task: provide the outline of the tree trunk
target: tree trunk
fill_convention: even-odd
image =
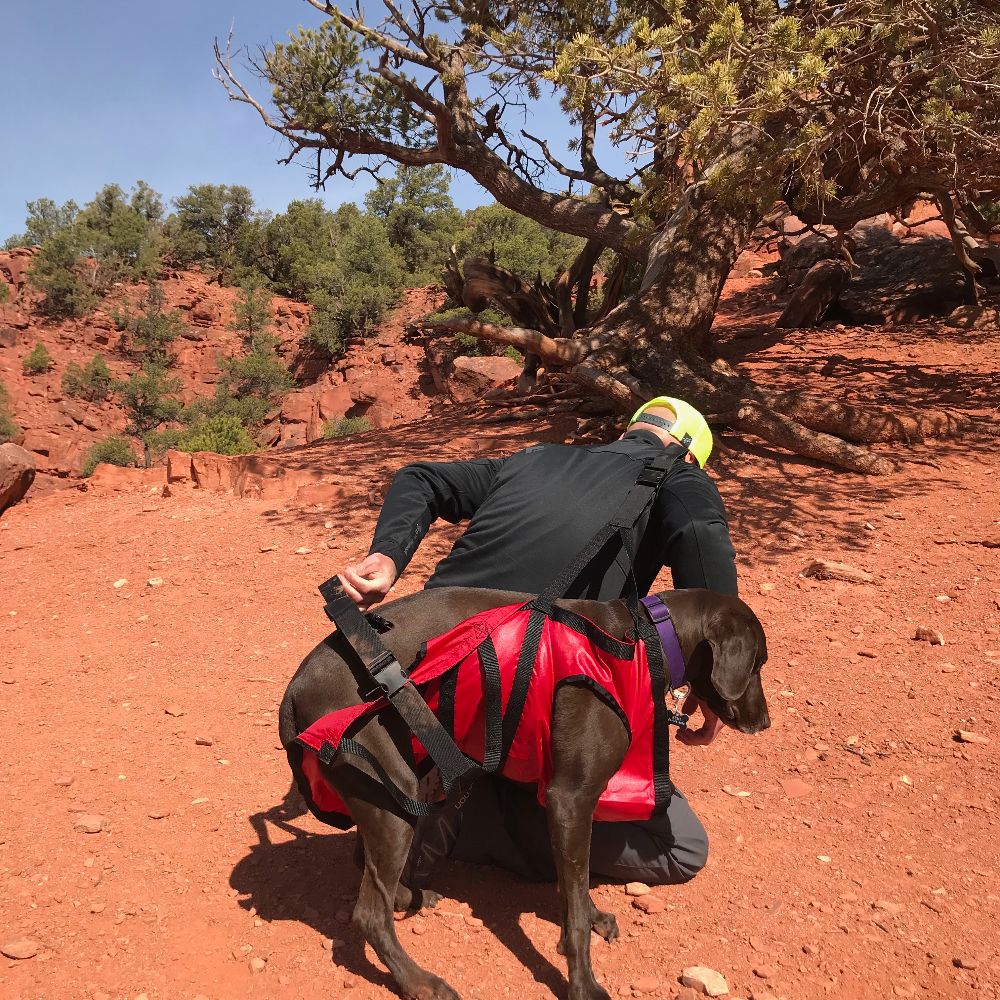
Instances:
[[[465,298],[486,303],[486,299],[512,315],[519,315],[522,326],[514,328],[464,321],[427,325],[464,332],[516,346],[538,357],[547,368],[563,370],[593,393],[608,397],[624,414],[656,394],[684,397],[711,420],[756,435],[767,442],[830,465],[866,474],[886,474],[897,468],[893,461],[852,443],[915,439],[927,434],[955,431],[962,422],[946,412],[933,420],[923,415],[899,415],[879,407],[863,408],[809,397],[801,392],[777,393],[765,390],[715,355],[710,334],[723,286],[761,215],[753,205],[731,205],[697,183],[686,192],[659,236],[653,241],[639,292],[570,338],[563,335],[552,309],[541,309],[541,299],[531,301],[537,316],[530,329],[525,309],[527,286],[486,274],[481,259],[474,262],[471,275],[473,288]]]

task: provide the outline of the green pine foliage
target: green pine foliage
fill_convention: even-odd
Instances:
[[[174,446],[180,450],[190,452],[207,451],[225,455],[247,454],[257,450],[257,446],[246,427],[236,415],[220,413],[196,421],[178,437]]]
[[[570,264],[583,247],[583,240],[545,228],[536,222],[498,204],[494,204],[471,210],[466,217],[466,228],[456,241],[456,252],[460,261],[469,255],[490,256],[496,264],[530,280],[539,274],[543,281],[549,281]]]
[[[169,375],[166,368],[148,362],[141,370],[133,374],[126,380],[115,383],[114,392],[125,410],[127,419],[125,433],[137,439],[143,446],[145,467],[149,468],[153,455],[153,434],[165,424],[176,422],[182,411],[183,405],[178,396],[183,386],[180,380]]]
[[[15,422],[9,408],[10,404],[9,394],[5,386],[0,381],[0,444],[15,440],[19,437],[20,429]]]
[[[170,348],[174,341],[181,336],[186,328],[182,313],[178,310],[165,310],[166,298],[162,285],[159,281],[151,280],[144,295],[139,300],[137,313],[126,306],[122,311],[112,310],[110,315],[119,329],[129,335],[131,352],[142,357],[145,362],[168,367],[175,363]]]
[[[125,437],[118,435],[112,435],[94,444],[86,453],[83,471],[84,477],[90,477],[99,464],[109,464],[121,467],[136,467],[138,463],[136,456],[131,444]]]
[[[34,349],[22,360],[22,367],[25,375],[34,376],[47,373],[53,364],[51,356],[44,344],[36,342]]]
[[[323,427],[323,438],[330,439],[343,437],[372,429],[370,422],[364,416],[352,417],[345,417],[327,422]]]
[[[62,377],[63,392],[68,396],[94,402],[101,402],[110,395],[114,385],[114,379],[103,356],[96,354],[87,364],[82,367],[71,361]]]
[[[272,331],[272,294],[258,282],[247,280],[242,285],[233,307],[234,320],[230,327],[241,336],[244,345],[250,352],[273,350],[278,342]]]
[[[424,167],[399,166],[394,177],[380,180],[377,187],[364,199],[367,210],[384,222],[389,240],[399,251],[407,271],[407,285],[416,286],[436,282],[446,262],[449,248],[455,241],[462,227],[462,215],[455,206],[449,194],[449,176],[444,166],[435,164]]]
[[[79,233],[70,226],[56,232],[44,241],[29,270],[29,281],[44,295],[38,307],[41,312],[53,318],[81,317],[94,308],[98,300],[91,281],[92,264],[84,258],[84,245]]]
[[[49,198],[41,198],[27,203],[27,213],[24,233],[13,235],[4,242],[2,248],[6,250],[22,247],[28,247],[42,244],[56,234],[70,227],[80,211],[76,203],[70,200],[59,206]]]

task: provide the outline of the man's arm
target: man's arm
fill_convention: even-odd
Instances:
[[[678,465],[661,488],[648,530],[655,530],[660,543],[659,557],[662,565],[670,567],[675,589],[703,588],[734,596],[738,595],[734,548],[731,541],[724,504],[715,484],[705,472],[693,465]]]
[[[504,460],[483,458],[474,460],[444,463],[416,463],[406,466],[397,473],[385,497],[368,556],[358,564],[347,567],[339,574],[346,592],[358,604],[366,607],[383,599],[408,564],[431,524],[439,518],[455,523],[471,518],[486,497]]]

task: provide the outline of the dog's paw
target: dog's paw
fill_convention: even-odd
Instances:
[[[611,913],[597,910],[592,919],[592,930],[601,936],[605,941],[610,942],[616,940],[620,935],[619,929],[615,915]]]
[[[439,893],[433,890],[427,889],[420,889],[419,908],[435,908],[441,901],[444,897]]]
[[[413,989],[411,994],[415,1000],[461,1000],[460,995],[444,980],[435,976],[428,976],[425,982]]]

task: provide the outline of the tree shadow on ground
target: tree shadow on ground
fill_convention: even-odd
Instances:
[[[362,878],[354,859],[357,837],[355,832],[321,835],[306,833],[292,822],[306,813],[304,803],[293,786],[280,804],[249,817],[259,841],[233,868],[229,883],[240,895],[239,904],[268,921],[288,920],[302,923],[334,942],[333,960],[336,965],[381,987],[397,990],[390,975],[366,956],[364,939],[349,920]],[[521,914],[532,913],[542,920],[558,923],[560,910],[555,885],[527,883],[498,869],[455,863],[440,864],[433,880],[434,888],[448,898],[464,901],[487,928],[532,975],[537,982],[560,996],[568,988],[564,973],[538,951],[517,920]],[[448,978],[450,957],[441,952],[428,970]],[[270,828],[280,830],[284,839],[276,844],[270,836]],[[400,941],[408,952],[405,934]],[[442,920],[439,934],[447,928]],[[397,922],[397,932],[406,926]],[[476,932],[470,929],[471,941]]]

